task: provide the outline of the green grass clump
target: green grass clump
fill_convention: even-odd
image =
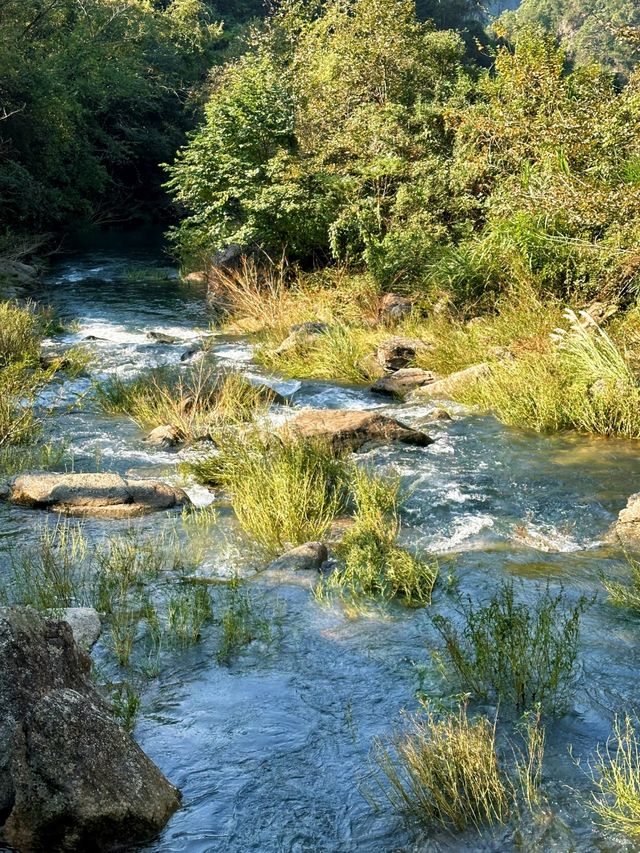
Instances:
[[[596,760],[591,768],[596,791],[591,806],[604,830],[608,832],[620,832],[636,841],[640,841],[640,737],[638,733],[638,720],[626,715],[623,720],[616,718],[614,722],[613,735],[604,746],[598,748]]]
[[[444,643],[441,655],[444,665],[448,664],[462,689],[477,697],[492,698],[521,712],[540,706],[546,712],[558,713],[565,709],[571,691],[573,671],[577,653],[580,618],[588,603],[583,597],[574,606],[568,603],[563,592],[554,594],[546,587],[533,605],[516,601],[513,583],[505,582],[486,605],[474,608],[470,600],[462,605],[463,625],[458,629],[450,619],[439,615],[432,620]]]
[[[252,384],[242,374],[232,371],[220,375],[213,367],[201,364],[196,368],[185,371],[163,368],[154,369],[128,382],[116,377],[96,387],[96,396],[102,409],[109,414],[128,414],[139,426],[152,427],[164,425],[175,426],[184,441],[206,437],[223,423],[246,421],[273,402],[275,394],[264,387]]]
[[[254,612],[253,603],[249,594],[241,588],[241,583],[235,579],[228,587],[228,596],[223,608],[220,620],[221,628],[221,634],[216,658],[219,663],[228,666],[240,650],[259,637],[266,634],[266,623],[258,618]]]
[[[47,314],[39,311],[32,305],[21,306],[13,302],[0,302],[0,368],[15,363],[36,365],[38,359],[41,342],[47,331]]]
[[[383,371],[371,356],[376,346],[387,334],[363,326],[331,326],[326,331],[308,338],[302,336],[299,343],[293,348],[279,354],[273,343],[281,343],[281,339],[272,340],[260,348],[257,355],[257,360],[266,367],[288,377],[297,378],[313,378],[349,382],[354,384],[367,382],[382,375]]]
[[[354,467],[351,472],[350,489],[355,506],[354,523],[347,531],[336,551],[343,564],[324,580],[318,594],[322,596],[333,593],[352,601],[364,598],[390,600],[398,598],[409,606],[418,607],[429,604],[438,573],[436,562],[421,560],[396,544],[400,528],[399,509],[403,498],[399,479],[370,475],[364,468]]]
[[[86,561],[89,549],[83,526],[65,519],[42,527],[36,543],[9,552],[10,572],[7,580],[2,589],[2,598],[8,602],[31,606],[40,611],[92,604],[92,577]]]
[[[183,467],[205,485],[222,486],[230,492],[234,512],[242,528],[270,554],[281,553],[289,547],[321,539],[335,518],[345,509],[347,495],[345,465],[324,442],[306,440],[291,436],[266,436],[254,429],[241,434],[229,432],[218,437],[218,451]]]
[[[470,719],[465,706],[461,706],[457,712],[438,715],[427,707],[421,715],[410,717],[406,729],[386,739],[375,741],[373,753],[374,777],[384,796],[395,810],[409,818],[430,828],[460,831],[505,823],[517,810],[521,802],[531,807],[536,803],[544,748],[544,734],[537,724],[530,725],[526,733],[526,752],[513,750],[513,767],[508,770],[498,756],[495,724],[483,718]]]

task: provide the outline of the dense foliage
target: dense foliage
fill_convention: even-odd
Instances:
[[[496,49],[491,70],[469,65],[460,35],[418,22],[410,0],[329,0],[315,16],[303,3],[282,5],[242,59],[227,64],[218,76],[204,122],[172,166],[169,185],[187,215],[174,236],[183,255],[200,264],[228,245],[282,252],[303,261],[318,257],[367,268],[382,285],[417,285],[431,293],[446,291],[457,301],[476,303],[520,280],[560,295],[578,289],[586,295],[606,289],[628,295],[635,292],[640,257],[636,248],[640,229],[640,105],[637,74],[621,89],[610,71],[595,64],[568,66],[565,53],[553,36],[525,29]]]
[[[579,64],[599,61],[623,75],[630,73],[640,57],[638,49],[640,42],[640,7],[635,0],[523,0],[516,16],[505,18],[505,24],[519,26],[541,25],[560,36],[569,53]]]
[[[122,0],[6,0],[0,4],[0,227],[21,230],[68,226],[70,218],[106,221],[121,218],[142,201],[157,205],[161,174],[158,164],[172,157],[193,120],[194,91],[204,81],[218,49],[224,48],[218,9],[204,0]],[[254,13],[259,3],[248,3],[246,13]]]

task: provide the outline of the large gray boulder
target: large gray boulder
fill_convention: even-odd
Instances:
[[[23,853],[50,851],[99,851],[143,839],[157,831],[179,804],[179,794],[129,736],[117,725],[106,702],[100,697],[89,677],[90,659],[76,644],[68,622],[47,619],[31,608],[0,608],[0,819],[7,817],[3,837]]]
[[[155,480],[126,480],[118,474],[107,473],[87,474],[36,473],[21,475],[15,478],[10,485],[9,499],[16,504],[33,508],[49,509],[70,515],[91,515],[104,517],[121,518],[136,516],[159,510],[163,510],[188,503],[189,499],[183,490]]]
[[[23,719],[31,706],[52,690],[66,687],[100,701],[89,678],[90,660],[75,644],[71,628],[66,622],[45,619],[36,611],[29,608],[0,608],[0,815],[6,813],[13,804],[13,782],[10,774],[12,737],[17,723]]]
[[[398,442],[425,447],[434,441],[425,433],[404,425],[397,420],[374,411],[334,410],[311,410],[301,413],[283,428],[303,438],[324,440],[329,441],[336,451],[350,450],[354,451],[369,443],[384,444]]]
[[[101,851],[149,838],[161,829],[180,803],[180,795],[133,740],[115,721],[101,704],[93,702],[86,696],[67,687],[48,693],[33,705],[14,732],[11,770],[15,792],[15,804],[5,826],[5,837],[23,853],[50,850],[79,851]]]

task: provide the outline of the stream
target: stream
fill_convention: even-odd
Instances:
[[[512,827],[453,836],[412,829],[386,807],[375,810],[363,794],[372,742],[401,723],[403,709],[415,710],[418,687],[436,700],[450,694],[430,657],[437,641],[431,615],[451,612],[455,602],[440,584],[431,607],[416,611],[392,605],[349,616],[340,605],[320,605],[304,586],[251,582],[263,614],[277,624],[270,639],[252,642],[228,667],[218,664],[208,628],[200,645],[176,654],[146,686],[134,734],[139,744],[183,794],[183,805],[157,839],[141,849],[149,853],[207,853],[211,851],[277,853],[391,853],[395,851],[629,851],[635,848],[623,840],[605,839],[593,825],[587,805],[591,783],[584,764],[611,732],[613,715],[640,709],[640,624],[637,616],[607,603],[600,575],[623,578],[628,570],[619,550],[606,542],[606,534],[629,496],[640,489],[640,456],[637,443],[567,435],[543,436],[503,427],[494,419],[451,406],[455,418],[423,426],[436,441],[429,447],[384,447],[358,455],[366,464],[399,474],[412,491],[403,513],[402,540],[439,557],[442,578],[455,571],[461,593],[483,602],[506,576],[516,578],[518,594],[533,602],[542,585],[562,586],[572,599],[598,594],[583,618],[576,687],[570,712],[548,723],[543,787],[553,813],[545,821],[515,834]],[[181,283],[173,270],[159,281],[145,271],[170,266],[159,247],[141,248],[123,243],[59,258],[34,296],[55,307],[71,329],[47,344],[58,351],[81,341],[92,350],[91,375],[52,385],[42,402],[50,407],[44,438],[65,447],[76,471],[113,471],[183,482],[176,466],[182,454],[146,446],[143,432],[127,418],[102,415],[91,397],[91,382],[116,374],[127,379],[152,366],[178,364],[191,343],[211,333],[202,288]],[[243,369],[290,396],[294,407],[380,409],[414,426],[425,422],[432,407],[391,403],[364,388],[262,375],[248,341],[216,333],[211,355],[221,366]],[[210,529],[199,572],[204,577],[231,576],[240,563],[244,574],[254,569],[227,507]],[[44,514],[0,503],[0,549],[19,549],[32,540]],[[88,536],[102,537],[133,524],[154,535],[173,522],[169,515],[157,514],[132,521],[92,520],[85,523]],[[212,497],[205,489],[186,486],[195,504],[205,505]],[[164,345],[148,338],[151,331],[173,336],[176,342]]]

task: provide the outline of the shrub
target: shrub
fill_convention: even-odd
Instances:
[[[449,664],[463,689],[478,697],[493,697],[519,711],[524,711],[538,705],[545,711],[560,712],[566,705],[571,690],[573,669],[577,653],[580,618],[588,603],[583,597],[573,606],[568,603],[562,591],[554,595],[547,586],[534,603],[516,602],[513,582],[505,582],[486,605],[474,608],[470,600],[462,606],[463,626],[458,630],[449,618],[438,615],[432,620],[444,643],[442,657]]]
[[[438,572],[435,562],[421,560],[396,545],[396,541],[400,528],[399,509],[402,499],[399,480],[371,475],[362,468],[354,467],[351,472],[350,489],[355,505],[354,524],[346,533],[336,551],[343,564],[325,579],[319,594],[337,592],[340,596],[355,600],[363,598],[400,599],[409,606],[423,606],[430,603]]]
[[[596,760],[592,768],[593,780],[597,790],[593,797],[592,808],[606,832],[621,832],[637,842],[640,838],[640,739],[638,735],[638,721],[626,715],[623,721],[618,718],[614,720],[613,737],[609,739],[603,748],[598,747]]]
[[[219,436],[217,452],[183,467],[205,485],[223,486],[230,491],[234,511],[242,528],[269,553],[278,553],[290,546],[321,539],[335,517],[344,509],[346,498],[346,481],[344,464],[324,442],[306,440],[291,436],[267,436],[254,429],[240,435],[228,432]]]

